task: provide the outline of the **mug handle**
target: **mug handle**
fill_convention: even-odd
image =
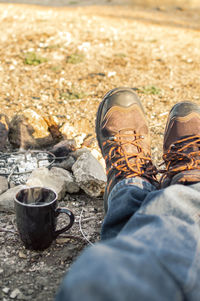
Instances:
[[[56,238],[59,234],[63,233],[69,229],[73,225],[74,221],[74,215],[69,209],[63,208],[58,208],[54,211],[56,212],[56,216],[60,215],[58,214],[64,213],[68,215],[70,219],[69,224],[63,228],[59,230],[56,230],[55,232],[55,236]]]

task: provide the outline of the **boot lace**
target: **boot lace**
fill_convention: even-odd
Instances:
[[[108,149],[108,153],[105,157],[106,165],[111,167],[107,168],[107,176],[114,169],[119,172],[115,175],[117,177],[122,175],[123,177],[128,178],[136,176],[142,176],[148,179],[152,182],[157,182],[156,179],[157,170],[151,161],[151,157],[150,153],[144,154],[141,144],[141,141],[145,138],[137,133],[131,134],[127,134],[117,133],[116,135],[111,137],[103,143],[104,149]],[[126,148],[127,144],[136,147],[137,151],[132,153],[127,152]]]
[[[161,164],[162,166],[165,162],[166,168],[165,170],[159,170],[160,173],[163,173],[162,178],[161,176],[160,183],[162,183],[163,182],[165,178],[171,178],[181,171],[200,169],[200,135],[196,135],[194,136],[185,137],[181,139],[176,141],[175,143],[171,144],[167,152],[163,156],[163,160],[165,161]]]

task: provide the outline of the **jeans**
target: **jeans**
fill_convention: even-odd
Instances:
[[[180,184],[170,186],[164,189],[156,190],[154,186],[139,178],[124,179],[115,185],[109,196],[108,203],[108,211],[102,226],[102,241],[93,246],[87,248],[72,266],[62,283],[56,297],[56,301],[127,301],[132,300],[147,301],[200,300],[200,183],[185,186]]]

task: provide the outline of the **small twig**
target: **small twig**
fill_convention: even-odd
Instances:
[[[6,229],[2,228],[0,228],[0,232],[9,232],[15,234],[19,235],[18,234],[18,232],[13,230]]]
[[[91,241],[87,238],[82,229],[82,227],[81,223],[82,219],[83,209],[82,209],[79,220],[79,225],[80,231],[84,238],[90,245],[95,245],[91,242],[89,242]]]
[[[14,166],[11,171],[7,179],[7,180],[10,185],[10,181],[11,177],[13,174],[16,168],[16,166]]]
[[[83,222],[87,222],[96,218],[93,216],[80,220]],[[79,223],[79,219],[78,221],[75,221],[75,223]]]

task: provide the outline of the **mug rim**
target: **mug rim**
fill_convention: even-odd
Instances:
[[[48,206],[52,204],[56,201],[57,201],[58,196],[57,192],[53,189],[48,187],[40,186],[27,186],[23,188],[22,188],[15,194],[14,201],[17,203],[26,207],[34,207],[32,208],[40,207],[44,207]],[[24,203],[19,201],[16,196],[18,196],[16,195],[22,191],[23,190],[28,189],[32,189],[34,188],[42,188],[50,190],[55,194],[55,198],[52,201],[45,204],[38,205],[28,204]]]

